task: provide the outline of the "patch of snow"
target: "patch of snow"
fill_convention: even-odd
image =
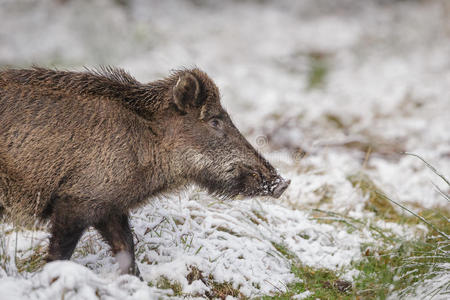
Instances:
[[[306,292],[303,292],[299,294],[294,295],[290,298],[293,299],[299,300],[304,299],[312,295],[313,293],[309,291],[304,291]]]
[[[3,278],[0,282],[0,288],[2,291],[2,299],[8,300],[31,299],[55,299],[63,297],[65,299],[97,299],[101,297],[108,299],[149,299],[164,295],[162,292],[150,287],[145,283],[133,276],[126,275],[122,276],[112,283],[96,275],[89,269],[76,263],[68,261],[63,262],[54,262],[46,264],[41,272],[39,272],[27,278],[15,278],[11,277]]]

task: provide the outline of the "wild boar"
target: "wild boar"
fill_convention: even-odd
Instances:
[[[114,255],[124,254],[130,259],[118,260],[121,273],[140,274],[135,264],[133,239],[129,219],[130,210],[143,205],[154,196],[177,190],[189,184],[195,184],[218,196],[232,198],[238,195],[279,197],[291,182],[278,175],[277,171],[254,149],[233,124],[228,114],[221,106],[218,88],[206,73],[196,68],[176,71],[167,78],[145,84],[139,82],[123,70],[108,67],[95,71],[75,72],[37,68],[30,69],[9,69],[0,72],[0,206],[14,221],[29,222],[49,220],[51,235],[47,261],[69,259],[86,227],[93,226],[111,247]]]

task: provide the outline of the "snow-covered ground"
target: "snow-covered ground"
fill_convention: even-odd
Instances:
[[[76,69],[104,64],[121,66],[143,82],[161,78],[174,68],[198,66],[214,78],[221,91],[223,104],[244,134],[293,183],[280,199],[249,199],[221,202],[194,188],[169,198],[150,199],[148,205],[135,213],[132,220],[137,244],[137,260],[145,282],[130,276],[119,276],[116,265],[106,246],[92,230],[85,234],[71,262],[55,262],[33,272],[19,272],[15,260],[24,261],[45,252],[47,233],[43,231],[13,231],[10,224],[0,225],[0,299],[53,299],[65,294],[65,299],[139,299],[170,296],[171,291],[158,288],[156,283],[162,276],[179,284],[184,294],[203,296],[211,289],[201,279],[189,280],[194,269],[218,283],[229,282],[246,297],[282,291],[295,278],[290,271],[290,263],[276,248],[281,244],[308,266],[332,269],[348,280],[357,275],[349,263],[361,257],[361,247],[368,243],[377,243],[377,238],[368,228],[349,232],[347,227],[321,222],[314,208],[358,219],[370,219],[374,214],[365,209],[367,199],[349,178],[364,172],[390,197],[414,209],[427,208],[448,209],[448,203],[434,188],[432,182],[448,193],[448,187],[417,158],[398,154],[404,151],[419,154],[447,177],[450,173],[450,7],[449,1],[342,0],[290,1],[129,1],[114,1],[0,0],[0,66],[27,66],[34,64]],[[378,226],[405,238],[412,238],[427,228],[412,228],[379,221]]]

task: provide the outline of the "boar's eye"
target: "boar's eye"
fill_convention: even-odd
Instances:
[[[208,122],[210,126],[211,126],[217,129],[222,129],[222,120],[221,120],[217,118],[211,118]]]

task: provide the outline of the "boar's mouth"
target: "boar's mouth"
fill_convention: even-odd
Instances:
[[[268,181],[269,180],[264,180],[255,185],[255,184],[244,185],[244,190],[240,194],[251,197],[254,196],[269,196],[275,198],[279,198],[284,192],[290,184],[291,181],[285,179],[278,175],[275,179]]]

